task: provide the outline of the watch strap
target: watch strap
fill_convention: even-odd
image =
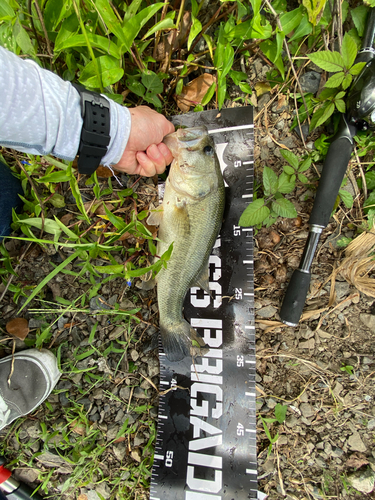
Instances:
[[[88,90],[77,84],[72,84],[80,94],[81,102],[81,115],[83,119],[83,123],[78,152],[78,171],[83,174],[92,175],[100,164],[101,160],[106,154],[110,140],[110,105],[107,99],[95,92]]]

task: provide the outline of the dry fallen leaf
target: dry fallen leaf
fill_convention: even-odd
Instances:
[[[88,500],[88,498],[86,494],[80,494],[77,499],[78,500]]]
[[[22,340],[24,340],[27,336],[29,332],[28,322],[29,321],[24,318],[15,318],[11,320],[6,324],[6,329],[8,333]]]
[[[182,91],[180,95],[176,96],[177,105],[181,111],[185,112],[189,111],[191,106],[195,106],[201,103],[209,88],[216,80],[215,76],[208,73],[204,73],[190,82],[182,88]]]
[[[269,83],[267,82],[259,82],[255,84],[255,89],[257,97],[259,97],[262,95],[271,91],[271,87]]]
[[[346,465],[347,467],[351,467],[357,469],[358,469],[364,465],[366,465],[369,463],[364,455],[355,453],[351,455],[351,457],[347,460]]]
[[[61,217],[61,221],[64,225],[68,225],[70,221],[74,218],[74,215],[70,213],[68,213]]]
[[[99,166],[96,171],[97,177],[100,178],[107,178],[112,177],[115,172],[116,174],[116,171],[112,172],[109,168],[102,165],[99,165]]]

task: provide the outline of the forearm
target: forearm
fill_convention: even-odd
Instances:
[[[15,55],[0,47],[0,144],[24,152],[41,155],[52,154],[62,159],[73,160],[77,154],[82,126],[79,95],[72,85],[51,72],[41,69],[35,62],[22,60]],[[106,165],[119,163],[129,137],[131,122],[129,110],[109,100],[111,108],[110,113],[111,122],[110,131],[111,138],[107,153],[101,161]]]

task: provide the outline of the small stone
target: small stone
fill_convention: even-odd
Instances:
[[[367,469],[364,471],[357,471],[352,474],[347,476],[349,483],[358,491],[365,493],[370,493],[374,491],[375,485],[375,473],[371,469]]]
[[[309,71],[304,74],[300,79],[301,89],[306,93],[310,93],[315,94],[319,89],[320,82],[321,78],[320,74],[314,71]]]
[[[110,498],[111,492],[111,491],[107,483],[103,482],[96,485],[96,492],[102,497],[106,500],[109,498]]]
[[[337,381],[333,390],[333,393],[336,397],[339,396],[343,389],[343,387],[341,383]]]
[[[121,442],[120,443],[116,443],[112,446],[112,450],[117,460],[121,462],[122,461],[126,458],[126,447],[125,443]]]
[[[140,449],[135,449],[131,452],[131,456],[135,461],[140,462],[141,462],[141,454],[139,450]]]
[[[285,425],[286,423],[287,427],[292,428],[299,424],[299,419],[292,415],[285,420]]]
[[[15,469],[13,469],[12,473],[15,477],[15,478],[20,480],[20,481],[28,483],[32,483],[36,481],[39,475],[40,471],[40,470],[34,468],[28,467],[27,468]]]
[[[284,129],[285,125],[285,121],[281,119],[282,120],[280,120],[275,124],[275,128],[280,131],[282,131]]]
[[[372,420],[369,420],[367,424],[367,428],[368,430],[372,430],[375,429],[375,419],[370,419]]]
[[[352,451],[366,452],[366,447],[362,440],[358,431],[354,431],[352,435],[349,438],[347,442],[350,447]]]
[[[299,343],[299,348],[304,349],[314,349],[315,347],[315,339],[313,338],[310,339],[306,341],[302,342]]]
[[[137,350],[136,349],[132,349],[130,353],[132,359],[135,363],[139,358],[139,354]]]
[[[369,328],[372,332],[375,332],[375,315],[363,313],[360,314],[360,319],[365,326]]]
[[[315,415],[315,411],[313,407],[310,404],[306,403],[302,403],[299,407],[300,410],[302,414],[305,418],[308,418],[314,415]]]
[[[111,308],[110,306],[106,304],[106,301],[104,297],[100,296],[95,296],[97,297],[93,297],[90,301],[90,310],[94,312],[94,311],[105,310],[111,310]]]
[[[337,299],[341,299],[348,295],[350,290],[350,286],[349,283],[345,282],[336,282],[335,286],[335,290],[337,298]]]
[[[121,399],[128,400],[130,396],[131,391],[130,387],[125,386],[120,389],[119,395]]]
[[[280,143],[287,147],[287,148],[292,149],[296,147],[296,145],[295,140],[293,136],[290,136],[285,138],[281,140],[280,139]]]
[[[257,314],[260,316],[267,319],[273,317],[277,311],[277,310],[274,306],[270,305],[257,310]]]

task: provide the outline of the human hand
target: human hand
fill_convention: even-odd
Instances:
[[[162,141],[165,135],[174,132],[175,128],[173,124],[166,119],[163,115],[146,106],[140,106],[129,109],[132,118],[131,129],[129,139],[123,154],[118,164],[114,165],[116,169],[127,173],[131,175],[141,175],[151,177],[157,173],[159,174],[163,172],[168,164],[172,161],[173,157],[169,149]]]

